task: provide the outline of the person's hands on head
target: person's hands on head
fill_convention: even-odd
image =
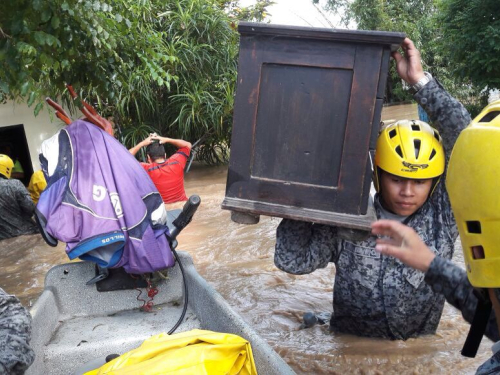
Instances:
[[[163,141],[163,137],[160,136],[155,133],[152,133],[151,136],[152,140],[155,140],[159,142],[159,144],[163,144],[164,143]]]
[[[380,236],[376,241],[377,243],[375,250],[384,255],[395,257],[400,260],[405,264],[420,271],[426,272],[435,256],[435,255],[427,246],[413,229],[397,221],[389,220],[380,220],[372,223],[372,234]]]
[[[420,79],[424,77],[424,72],[421,61],[421,57],[420,53],[417,49],[414,44],[409,38],[405,38],[401,46],[403,53],[398,51],[392,52],[392,56],[396,62],[396,68],[399,75],[404,81],[411,85],[416,84]]]
[[[142,141],[142,146],[144,147],[148,146],[152,143],[154,138],[152,134],[150,134],[147,138]]]
[[[151,138],[152,140],[157,141],[158,141],[158,143],[162,145],[162,144],[167,143],[167,139],[169,138],[159,136],[158,134],[154,133],[153,132],[153,136]]]

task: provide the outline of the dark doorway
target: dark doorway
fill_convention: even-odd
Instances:
[[[14,161],[18,160],[24,171],[24,177],[20,178],[24,185],[28,186],[32,173],[33,175],[33,169],[29,149],[25,132],[23,125],[13,125],[0,128],[0,153],[9,155]]]

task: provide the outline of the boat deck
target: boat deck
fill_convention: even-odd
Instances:
[[[32,309],[33,323],[32,345],[36,354],[35,361],[25,375],[49,374],[54,375],[81,374],[102,365],[105,357],[110,354],[122,354],[139,346],[145,339],[157,334],[170,331],[180,318],[184,305],[182,277],[178,265],[168,270],[168,276],[158,284],[159,293],[155,297],[152,312],[146,313],[138,308],[143,304],[137,300],[138,291],[133,289],[108,292],[97,292],[95,285],[88,286],[84,283],[95,276],[94,265],[84,262],[75,262],[54,267],[47,273],[44,291]],[[175,332],[185,332],[196,328],[237,334],[250,341],[257,369],[262,374],[293,374],[292,370],[246,322],[230,308],[226,301],[196,272],[191,258],[187,253],[178,252],[185,269],[189,298],[188,308],[182,323]]]
[[[164,304],[158,306],[154,306],[153,311],[149,313],[136,309],[103,316],[94,316],[76,317],[59,323],[49,344],[44,347],[44,355],[48,373],[55,375],[67,375],[74,371],[75,363],[82,364],[93,358],[97,358],[113,354],[122,354],[137,347],[145,340],[153,335],[170,330],[181,315],[182,307],[171,304]],[[188,309],[184,321],[175,332],[188,331],[192,329],[201,328],[201,324],[193,311]]]

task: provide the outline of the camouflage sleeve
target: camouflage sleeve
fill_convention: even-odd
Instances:
[[[277,229],[277,233],[274,262],[279,269],[292,274],[308,274],[319,268],[323,268],[327,266],[329,262],[336,258],[337,240],[335,227],[313,223],[283,219]]]
[[[432,262],[428,270],[425,275],[425,282],[432,288],[434,292],[439,293],[445,296],[447,302],[461,311],[464,318],[467,322],[471,323],[475,312],[478,300],[474,292],[474,288],[470,283],[464,270],[456,265],[450,260],[437,256]],[[493,341],[499,341],[500,337],[494,312],[492,311],[486,331],[485,335]]]
[[[18,299],[14,296],[6,294],[4,290],[0,288],[0,373],[5,374],[23,374],[34,360],[34,353],[29,344],[31,336],[31,317],[28,312],[21,304]]]
[[[420,90],[416,93],[415,98],[428,114],[431,124],[440,132],[446,156],[446,164],[447,164],[454,145],[460,133],[471,121],[470,115],[463,105],[450,95],[441,85],[437,80],[433,79]],[[439,208],[439,213],[446,228],[449,232],[450,237],[454,240],[458,237],[458,231],[451,207],[445,183],[446,171],[444,172],[432,197],[432,199]]]
[[[471,121],[470,115],[463,105],[450,95],[441,85],[437,80],[433,79],[415,94],[415,99],[424,109],[428,115],[431,123],[440,133],[443,141],[443,146],[448,157],[460,133]]]
[[[19,205],[24,213],[28,216],[30,216],[34,214],[35,208],[36,207],[28,191],[23,184],[19,181],[18,180],[19,183],[15,185],[16,193],[16,198],[18,202]]]

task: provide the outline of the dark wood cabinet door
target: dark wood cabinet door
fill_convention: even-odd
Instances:
[[[391,46],[373,43],[294,37],[286,35],[276,36],[250,32],[241,36],[237,91],[226,196],[255,202],[354,215],[366,215],[371,175],[369,151],[374,147],[380,114]]]

